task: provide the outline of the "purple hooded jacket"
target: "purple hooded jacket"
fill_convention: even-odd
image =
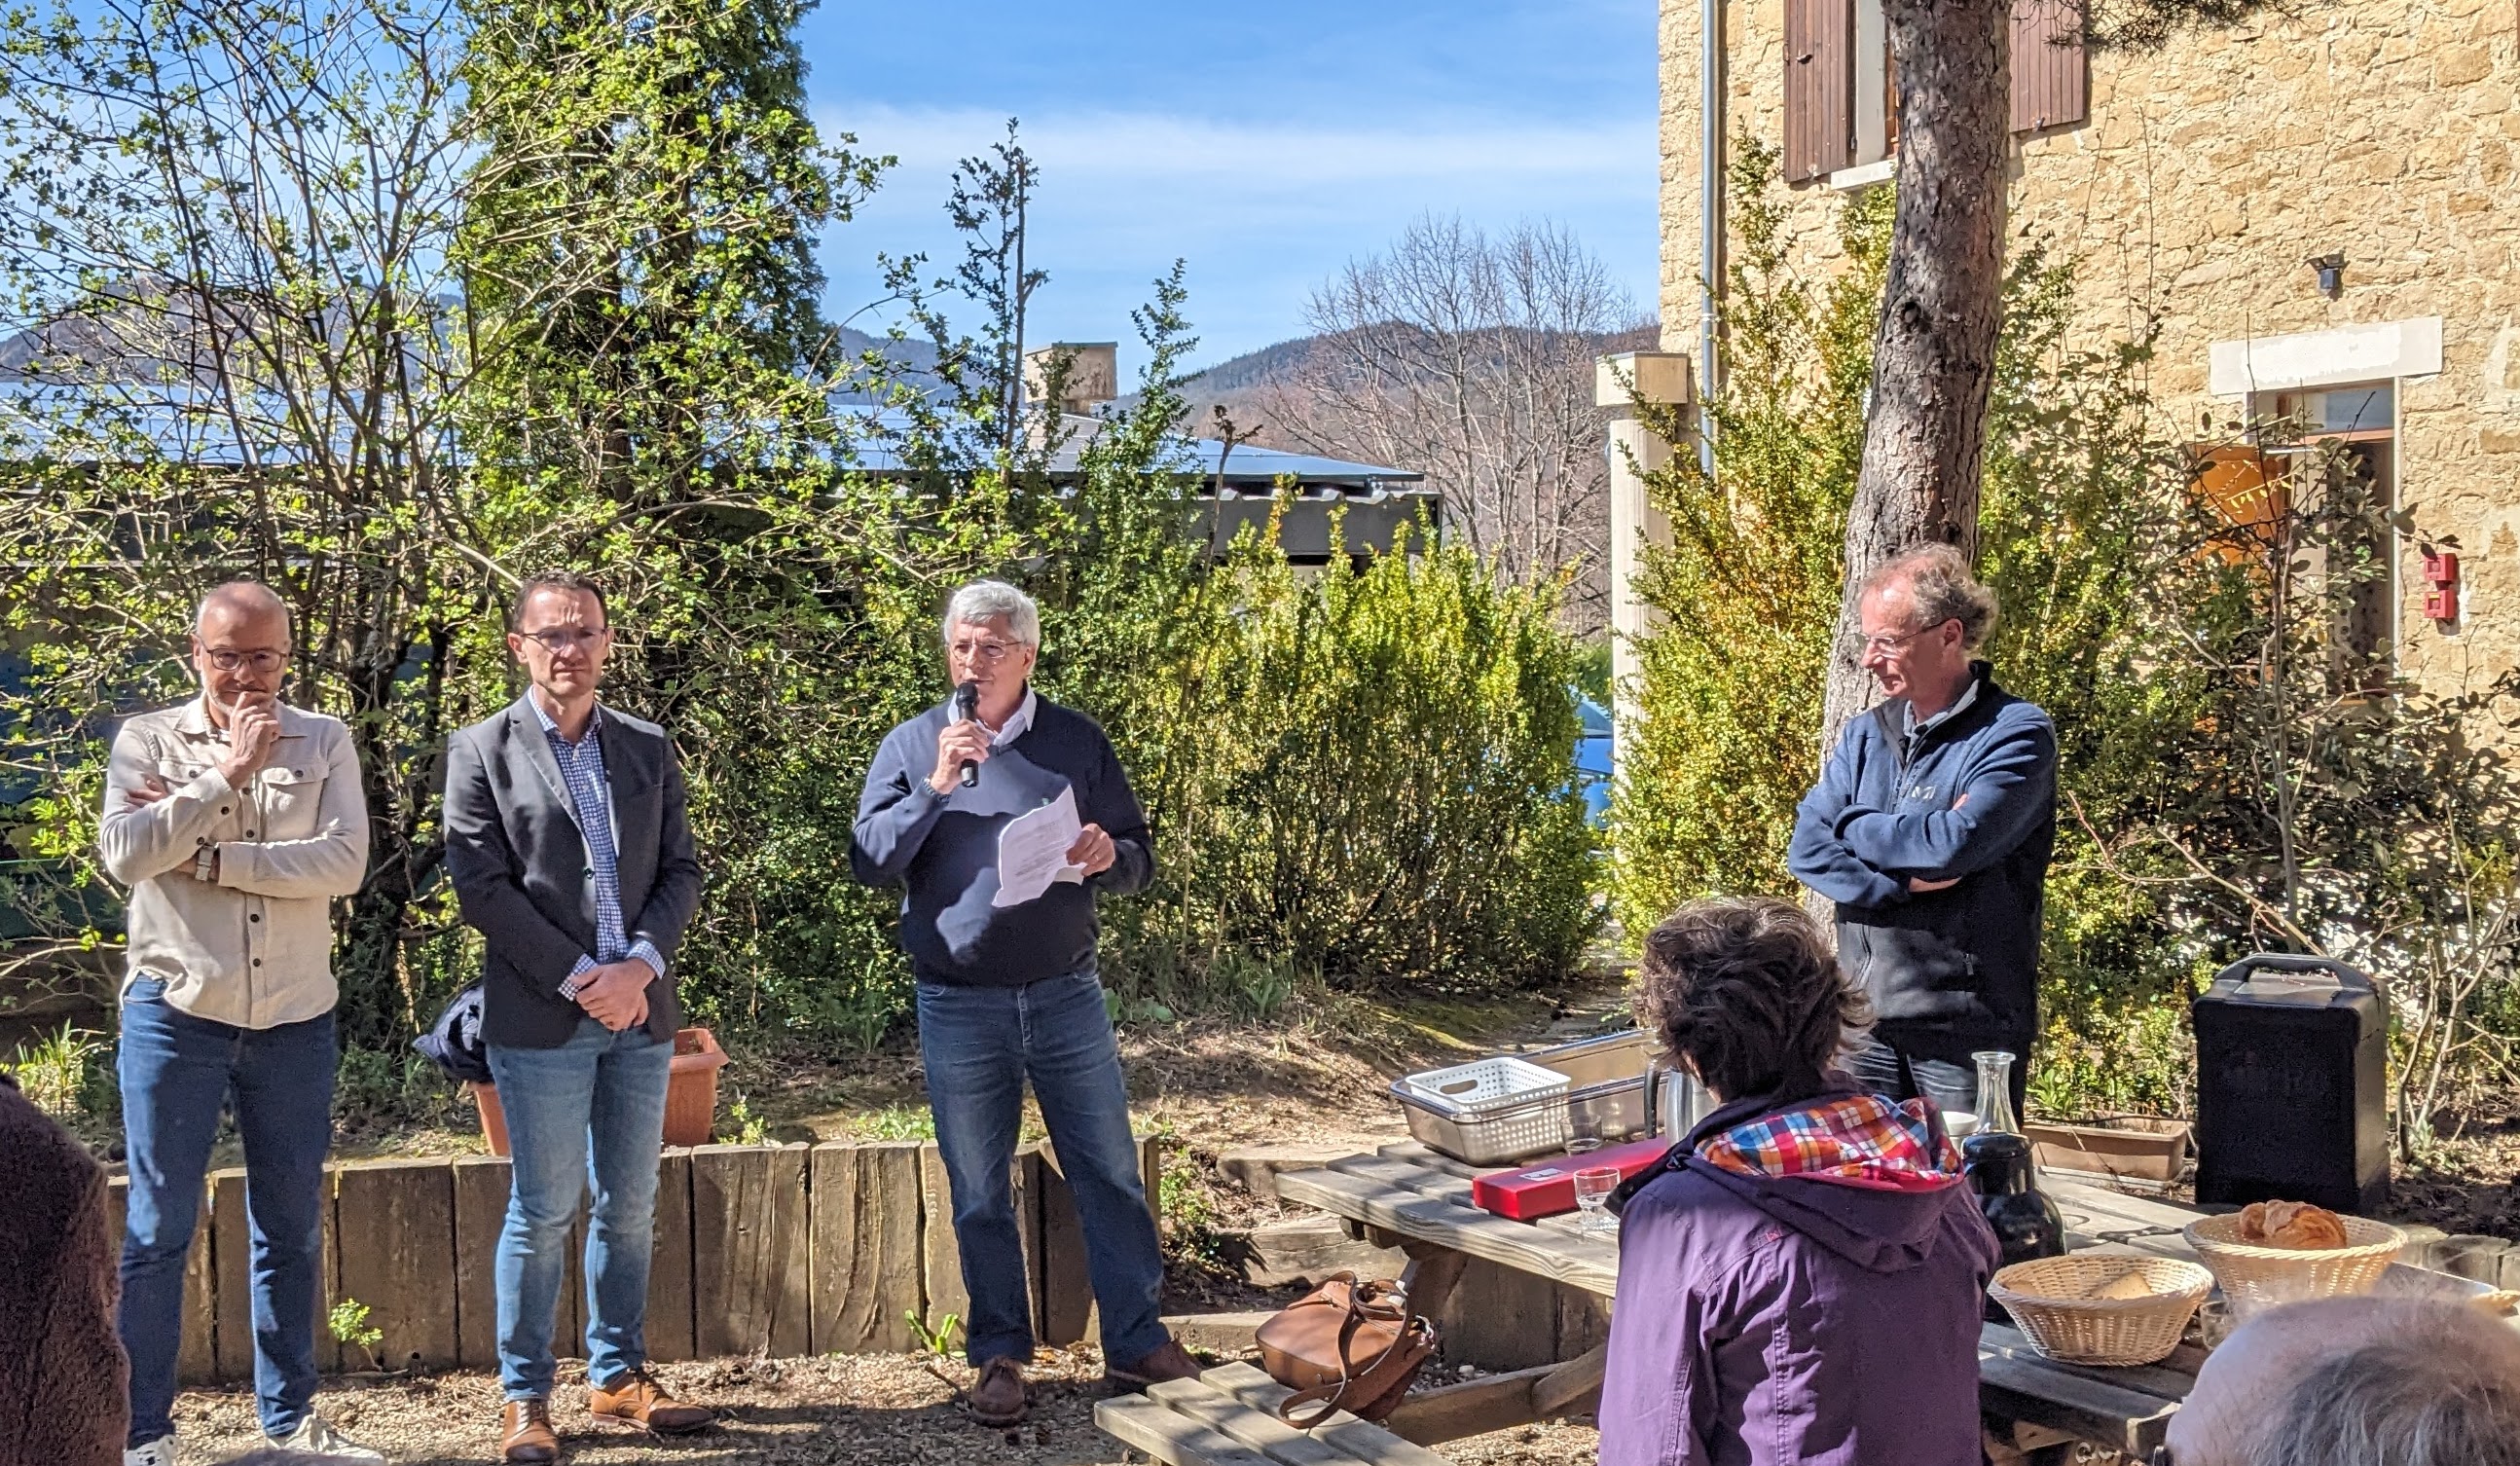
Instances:
[[[2001,1255],[1970,1189],[1958,1181],[1931,1190],[1878,1190],[1803,1175],[1746,1175],[1715,1166],[1695,1149],[1701,1141],[1772,1112],[1859,1091],[1836,1077],[1823,1094],[1785,1103],[1764,1096],[1728,1105],[1707,1120],[1663,1163],[1623,1187],[1620,1273],[1600,1409],[1600,1466],[1980,1466],[1977,1351],[1984,1285]]]

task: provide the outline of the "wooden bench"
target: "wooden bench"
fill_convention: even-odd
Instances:
[[[1280,1422],[1275,1410],[1290,1392],[1250,1363],[1233,1363],[1206,1370],[1198,1380],[1178,1380],[1153,1385],[1143,1396],[1122,1396],[1096,1404],[1095,1422],[1106,1434],[1169,1466],[1450,1466],[1441,1455],[1341,1410],[1308,1432]]]

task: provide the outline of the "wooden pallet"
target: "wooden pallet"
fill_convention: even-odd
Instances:
[[[1280,1422],[1275,1409],[1290,1392],[1251,1364],[1234,1363],[1207,1370],[1199,1379],[1171,1381],[1151,1386],[1143,1396],[1121,1396],[1096,1404],[1097,1426],[1119,1441],[1170,1466],[1450,1466],[1439,1454],[1341,1410],[1307,1432]]]

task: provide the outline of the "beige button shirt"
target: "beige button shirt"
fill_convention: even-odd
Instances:
[[[123,724],[111,755],[100,836],[103,862],[112,878],[128,886],[126,985],[145,976],[164,981],[169,1004],[193,1016],[248,1029],[265,1029],[318,1017],[336,1005],[330,901],[359,890],[368,860],[369,827],[357,761],[346,727],[338,719],[282,706],[275,752],[243,792],[232,788],[216,765],[229,747],[199,700],[133,717]],[[214,845],[220,861],[216,886],[195,878],[197,856]],[[135,807],[127,796],[155,775],[168,797]]]

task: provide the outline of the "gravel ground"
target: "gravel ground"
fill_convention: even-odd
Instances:
[[[1042,1351],[1033,1370],[1037,1399],[1031,1420],[1011,1432],[971,1424],[949,1386],[912,1357],[884,1355],[659,1365],[657,1375],[677,1396],[723,1409],[723,1426],[697,1437],[667,1442],[595,1426],[586,1414],[582,1366],[564,1365],[553,1411],[573,1466],[627,1466],[668,1462],[691,1466],[1109,1466],[1142,1460],[1092,1425],[1093,1403],[1103,1395],[1099,1351],[1083,1349]],[[326,1381],[317,1408],[345,1431],[408,1466],[488,1466],[496,1461],[499,1390],[494,1376],[460,1372],[408,1380],[349,1378]],[[226,1462],[261,1444],[248,1391],[193,1392],[181,1396],[176,1411],[184,1466]],[[1448,1443],[1442,1452],[1462,1466],[1593,1466],[1598,1436],[1588,1423],[1562,1423]],[[939,1367],[960,1381],[968,1373],[955,1363]]]

